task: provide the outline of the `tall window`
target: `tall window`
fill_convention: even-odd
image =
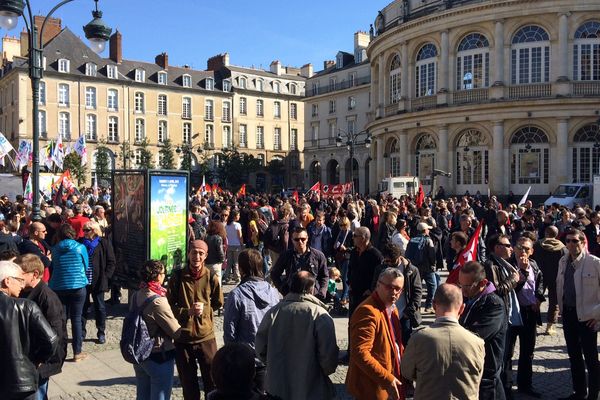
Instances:
[[[207,99],[205,102],[205,120],[213,121],[214,119],[214,104],[213,100]]]
[[[573,141],[572,182],[591,183],[594,175],[600,174],[600,148],[596,147],[594,143],[600,143],[600,130],[598,124],[594,123],[585,126],[576,132]]]
[[[192,99],[189,97],[183,97],[182,102],[182,118],[187,119],[191,119],[192,115],[191,111],[192,105],[192,103],[191,105]]]
[[[247,147],[247,125],[243,124],[240,124],[239,127],[239,146],[244,148]]]
[[[106,69],[107,77],[110,79],[117,79],[118,75],[118,70],[116,65],[107,65]]]
[[[119,137],[118,132],[119,132],[118,123],[118,118],[115,116],[110,116],[108,119],[108,141],[111,142],[117,142],[119,141]]]
[[[262,80],[258,79],[255,82],[256,90],[261,91],[263,91],[264,87],[264,82]]]
[[[257,116],[264,116],[264,101],[260,99],[258,99],[256,105],[256,112]]]
[[[140,92],[136,92],[134,96],[134,111],[137,113],[144,113],[145,111],[145,106],[144,93]]]
[[[290,131],[290,150],[298,150],[298,129],[294,128],[293,127]]]
[[[331,114],[336,112],[336,100],[334,99],[330,100],[329,101],[329,113]]]
[[[223,80],[222,84],[223,86],[223,90],[224,92],[228,92],[231,91],[231,82],[228,80]]]
[[[416,70],[415,74],[416,80],[416,97],[428,96],[436,94],[437,63],[438,52],[434,44],[428,43],[421,48],[417,54],[416,61]]]
[[[70,139],[70,114],[66,112],[60,112],[59,115],[58,128],[59,134],[63,139],[68,140]]]
[[[59,59],[58,62],[58,71],[62,73],[69,73],[70,68],[70,64],[69,60],[65,59]]]
[[[246,89],[247,85],[247,79],[244,77],[240,77],[238,81],[239,83],[239,87],[242,89]]]
[[[246,115],[247,113],[247,99],[244,97],[240,97],[240,103],[239,101],[240,109],[240,114],[242,115]]]
[[[259,149],[263,149],[264,147],[264,127],[260,126],[257,126],[256,135],[256,147]]]
[[[107,107],[109,111],[117,111],[118,109],[118,91],[115,89],[108,89],[107,94]]]
[[[298,113],[297,108],[297,104],[295,103],[290,103],[290,118],[293,120],[297,120],[297,115]]]
[[[191,88],[192,84],[192,77],[189,75],[183,75],[182,78],[182,82],[184,87],[189,88]]]
[[[274,118],[281,118],[281,102],[277,101],[275,101],[274,104]]]
[[[190,145],[191,143],[191,137],[192,127],[191,123],[187,122],[186,122],[184,123],[183,124],[183,132],[182,139],[183,143]]]
[[[45,105],[46,103],[46,84],[44,81],[40,81],[39,84],[39,99],[38,104],[41,105]]]
[[[86,69],[85,73],[87,76],[91,76],[93,77],[97,76],[97,65],[94,63],[89,62],[87,63],[86,64]]]
[[[578,28],[575,34],[573,57],[573,79],[582,81],[591,80],[600,80],[600,22],[596,21],[589,21]]]
[[[159,94],[158,97],[158,115],[166,116],[167,114],[167,95],[163,94]]]
[[[521,28],[513,37],[511,48],[511,84],[529,84],[534,83],[549,82],[550,76],[550,39],[548,34],[542,27],[532,25]]]
[[[294,84],[290,84],[289,86],[289,90],[290,94],[295,95],[297,94],[297,86]]]
[[[456,185],[466,185],[487,184],[489,177],[489,148],[491,144],[486,135],[479,131],[474,129],[469,129],[462,132],[457,143],[456,156]]]
[[[160,120],[158,124],[158,143],[163,143],[167,140],[168,136],[167,121],[163,120]]]
[[[42,110],[38,110],[38,125],[40,137],[45,138],[47,137],[47,128],[46,111]]]
[[[356,100],[355,96],[349,96],[348,99],[348,110],[350,111],[355,109],[356,105]]]
[[[158,72],[158,84],[162,85],[166,85],[167,84],[167,80],[168,76],[166,72]]]
[[[456,85],[457,90],[466,90],[485,87],[489,87],[489,43],[486,37],[478,33],[471,33],[464,38],[459,45],[457,54]]]
[[[534,126],[525,126],[514,133],[511,140],[511,184],[547,184],[549,173],[549,142],[548,137],[544,131]]]
[[[431,185],[431,175],[435,166],[435,159],[437,155],[437,145],[432,135],[428,133],[423,133],[416,142],[415,163],[416,176],[418,176],[424,186]]]
[[[96,109],[96,88],[94,87],[86,87],[85,96],[85,104],[87,109]]]
[[[356,122],[354,119],[351,119],[347,120],[347,132],[350,134],[354,134],[356,129]]]
[[[230,148],[233,146],[233,142],[231,130],[230,126],[223,126],[223,138],[222,136],[223,142],[223,148]]]
[[[280,91],[280,83],[278,82],[273,82],[273,90],[275,93],[279,93]]]
[[[69,106],[70,101],[69,86],[68,84],[59,84],[58,87],[58,102],[59,106]]]
[[[214,88],[214,79],[212,78],[206,78],[205,81],[205,88],[208,90],[213,90]]]
[[[282,146],[281,141],[281,128],[275,128],[274,131],[274,150],[281,150]]]
[[[145,122],[143,119],[139,118],[135,120],[135,140],[136,142],[140,142],[144,140],[146,136],[145,133]]]
[[[223,101],[222,108],[222,121],[225,122],[231,122],[231,103],[228,101]]]
[[[318,115],[318,104],[312,104],[312,117],[317,117]]]
[[[392,139],[389,145],[387,152],[389,156],[390,164],[389,169],[389,173],[392,177],[401,176],[400,161],[400,150],[399,143],[397,139]]]
[[[214,148],[214,129],[213,125],[209,124],[207,124],[205,128],[205,142],[210,148]]]
[[[96,115],[92,114],[87,114],[86,117],[86,130],[85,132],[86,140],[95,141],[97,140],[97,119]]]
[[[395,104],[400,100],[401,78],[401,64],[400,57],[397,53],[392,60],[390,67],[389,87],[390,93],[390,104]],[[354,77],[354,75],[351,76]]]
[[[144,82],[145,80],[145,71],[142,69],[139,68],[135,70],[135,81],[138,82]]]

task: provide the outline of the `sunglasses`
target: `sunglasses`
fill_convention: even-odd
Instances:
[[[568,243],[578,243],[581,241],[578,239],[566,239],[565,242]]]
[[[88,228],[84,228],[83,231],[86,232],[88,232],[92,230]]]
[[[293,241],[298,242],[302,241],[303,242],[307,241],[308,238],[306,237],[301,237],[299,238],[293,238]]]
[[[519,245],[518,245],[515,247],[519,250],[524,251],[530,251],[531,249],[530,247]]]
[[[508,248],[512,247],[513,246],[509,243],[497,243],[497,245],[502,246]]]
[[[403,287],[390,284],[384,282],[380,280],[378,282],[383,286],[389,290],[392,291],[401,292],[403,288]]]

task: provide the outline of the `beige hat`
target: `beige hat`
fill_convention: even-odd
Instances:
[[[417,224],[417,230],[421,232],[425,231],[427,229],[433,229],[433,227],[423,222],[421,222]]]

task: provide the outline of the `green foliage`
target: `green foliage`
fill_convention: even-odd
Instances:
[[[273,159],[268,162],[266,169],[271,176],[272,182],[283,186],[283,178],[285,170],[285,165],[283,161],[278,159]]]
[[[152,154],[148,148],[149,144],[147,138],[143,138],[145,139],[139,144],[140,156],[140,161],[137,168],[144,169],[154,169],[154,164]]]
[[[192,167],[192,147],[188,144],[186,143],[181,146],[181,153],[182,160],[180,169],[186,171],[191,171]]]
[[[166,139],[163,144],[159,151],[160,156],[160,160],[159,167],[162,169],[168,169],[166,170],[174,169],[175,165],[175,161],[174,157],[172,144],[170,139]]]
[[[243,183],[247,182],[249,174],[256,171],[260,168],[260,160],[251,155],[240,153],[235,148],[223,150],[219,155],[219,164],[217,168],[217,173],[222,183],[222,186],[231,189],[236,189]]]
[[[98,179],[100,180],[104,179],[109,181],[111,178],[110,160],[109,149],[105,146],[100,143],[96,150],[97,151],[96,156],[96,162],[95,171]]]
[[[87,178],[87,167],[84,165],[82,165],[81,158],[76,152],[72,152],[65,156],[63,163],[63,171],[69,170],[73,178],[77,180],[78,186],[85,185]]]

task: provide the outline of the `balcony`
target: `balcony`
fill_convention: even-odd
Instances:
[[[549,83],[545,83],[543,84],[534,84],[511,86],[509,88],[509,99],[522,99],[543,98],[547,98],[552,96],[552,85]]]
[[[572,82],[572,92],[573,96],[600,96],[600,82],[596,81],[581,81],[577,82]]]
[[[420,111],[437,107],[437,95],[432,95],[430,96],[425,96],[413,99],[410,102],[410,107],[412,111]]]
[[[456,105],[474,103],[480,103],[488,101],[489,97],[489,88],[479,88],[477,89],[473,89],[457,91],[452,93],[452,103]]]
[[[371,76],[364,76],[366,77],[357,78],[352,81],[350,80],[345,80],[341,82],[333,84],[329,84],[325,86],[312,89],[306,90],[306,97],[310,97],[314,96],[333,92],[363,85],[371,82]]]

